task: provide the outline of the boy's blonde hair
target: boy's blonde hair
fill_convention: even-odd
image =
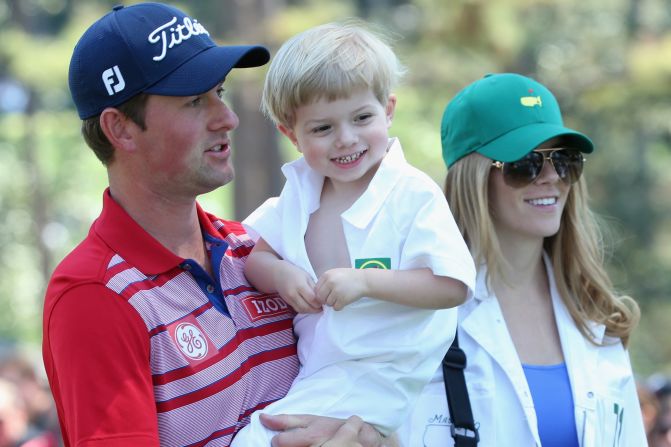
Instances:
[[[266,77],[262,100],[262,111],[277,124],[290,128],[294,125],[295,112],[298,107],[322,98],[333,100],[347,97],[357,88],[370,88],[380,103],[386,106],[391,90],[406,71],[382,35],[367,29],[363,22],[356,20],[349,20],[341,23],[330,23],[311,28],[292,37],[281,46],[271,63]]]
[[[585,337],[594,343],[594,338],[589,326],[590,321],[605,324],[607,335],[620,338],[626,346],[631,333],[639,321],[640,311],[635,301],[630,297],[617,294],[604,267],[604,253],[602,236],[595,216],[588,206],[588,194],[584,177],[570,187],[558,234],[545,238],[544,248],[551,259],[558,291],[570,314]],[[458,226],[472,254],[477,265],[486,264],[488,273],[487,283],[494,277],[507,281],[503,274],[505,261],[493,223],[489,198],[489,177],[492,160],[476,153],[461,158],[449,168],[445,186],[445,193]]]

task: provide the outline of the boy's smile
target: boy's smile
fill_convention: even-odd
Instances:
[[[385,105],[381,104],[369,88],[356,89],[349,97],[330,100],[322,97],[300,107],[295,112],[295,125],[290,129],[279,125],[281,131],[291,139],[312,169],[331,180],[335,187],[342,184],[353,182],[367,184],[386,154],[388,146],[388,129],[391,124],[396,101],[395,96],[391,95]]]

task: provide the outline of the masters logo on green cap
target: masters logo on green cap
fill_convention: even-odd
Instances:
[[[497,161],[509,162],[518,160],[547,140],[561,136],[573,147],[590,154],[594,149],[591,140],[583,134],[564,126],[559,106],[554,96],[545,86],[530,78],[517,74],[505,73],[503,74],[490,74],[464,88],[448,104],[443,115],[441,125],[441,137],[443,158],[448,167],[468,154],[475,152]]]

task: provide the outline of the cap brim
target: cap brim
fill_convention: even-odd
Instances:
[[[145,93],[170,96],[187,96],[200,94],[213,88],[224,79],[233,68],[245,68],[261,66],[269,61],[270,55],[267,49],[261,46],[213,46],[202,51],[157,82],[143,90]]]
[[[510,162],[518,160],[545,142],[553,138],[560,137],[565,138],[568,146],[575,148],[584,153],[591,153],[594,147],[592,141],[586,136],[578,132],[559,125],[547,123],[533,123],[513,130],[482,146],[475,151],[480,154],[497,161],[506,162]]]

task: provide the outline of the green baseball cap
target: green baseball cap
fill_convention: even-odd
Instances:
[[[462,89],[448,104],[442,117],[441,128],[442,156],[448,167],[466,155],[475,152],[497,161],[510,162],[518,160],[546,141],[559,136],[565,137],[568,145],[585,153],[591,153],[594,147],[592,141],[580,132],[564,127],[560,109],[554,95],[544,86],[532,79],[518,74],[504,73],[500,74],[489,74]]]

